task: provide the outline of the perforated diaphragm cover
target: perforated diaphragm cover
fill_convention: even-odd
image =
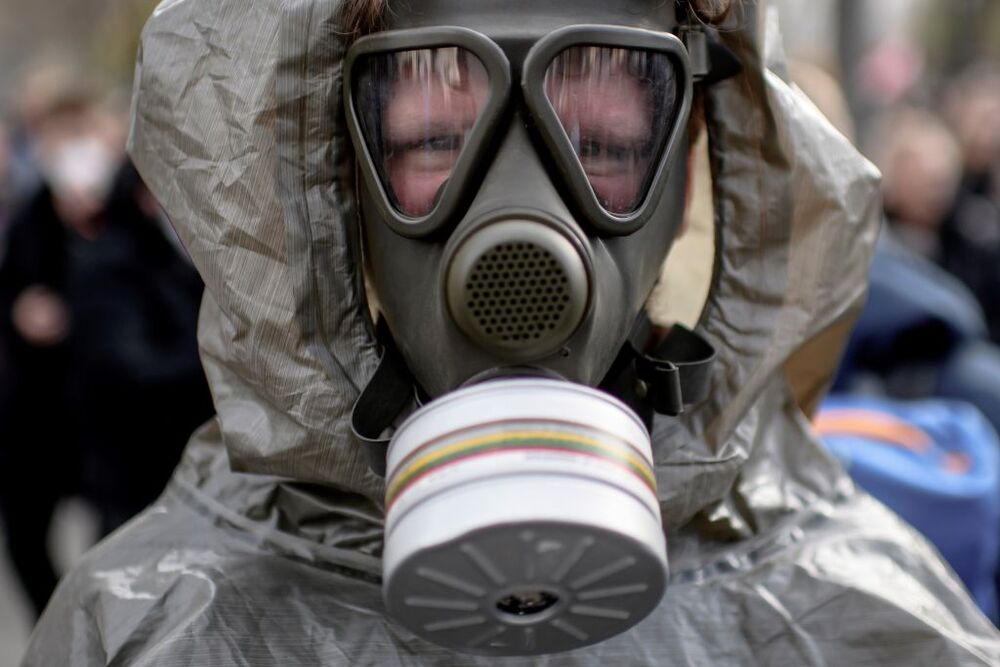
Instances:
[[[543,356],[558,349],[578,327],[586,311],[589,297],[589,284],[586,267],[580,253],[562,234],[543,224],[527,221],[515,220],[491,224],[469,236],[456,251],[449,266],[447,280],[448,301],[453,320],[466,335],[485,349],[511,359],[526,359]]]

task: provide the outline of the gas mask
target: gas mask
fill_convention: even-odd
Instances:
[[[374,469],[385,467],[387,487],[384,598],[392,616],[422,637],[459,651],[495,655],[526,655],[568,650],[604,640],[628,629],[656,607],[666,586],[667,563],[648,428],[654,410],[673,415],[704,395],[713,350],[693,333],[677,327],[654,355],[643,352],[648,327],[642,311],[684,215],[691,85],[706,58],[703,39],[681,40],[674,3],[596,2],[529,3],[444,1],[394,5],[389,30],[359,39],[348,52],[344,78],[346,111],[359,166],[359,196],[366,261],[381,311],[382,364],[356,404],[352,423],[360,438],[376,442],[415,394],[423,405],[395,430],[387,453],[376,451]],[[693,59],[684,43],[700,45]]]

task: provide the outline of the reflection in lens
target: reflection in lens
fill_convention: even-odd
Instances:
[[[439,193],[450,176],[485,102],[488,91],[487,74],[481,62],[471,52],[455,47],[410,50],[372,56],[362,62],[361,73],[355,83],[356,108],[368,146],[380,176],[396,208],[405,215],[416,217],[427,215],[434,208]]]
[[[669,57],[662,53],[611,47],[579,46],[566,49],[554,59],[547,70],[544,83],[546,95],[565,131],[599,201],[606,210],[615,214],[626,214],[636,209],[642,202],[676,116],[675,109],[678,97],[675,71]]]

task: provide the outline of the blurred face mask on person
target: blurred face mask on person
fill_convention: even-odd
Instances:
[[[98,214],[111,186],[117,157],[101,138],[93,136],[78,136],[61,141],[48,151],[41,165],[43,175],[57,203],[57,208],[66,223],[78,227]]]

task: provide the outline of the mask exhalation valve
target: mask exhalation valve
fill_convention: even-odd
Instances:
[[[484,349],[514,360],[525,360],[544,356],[557,350],[578,327],[585,314],[589,297],[589,284],[586,267],[580,253],[565,236],[546,225],[530,221],[514,220],[487,225],[464,240],[453,255],[447,274],[447,298],[452,317],[461,330]]]

